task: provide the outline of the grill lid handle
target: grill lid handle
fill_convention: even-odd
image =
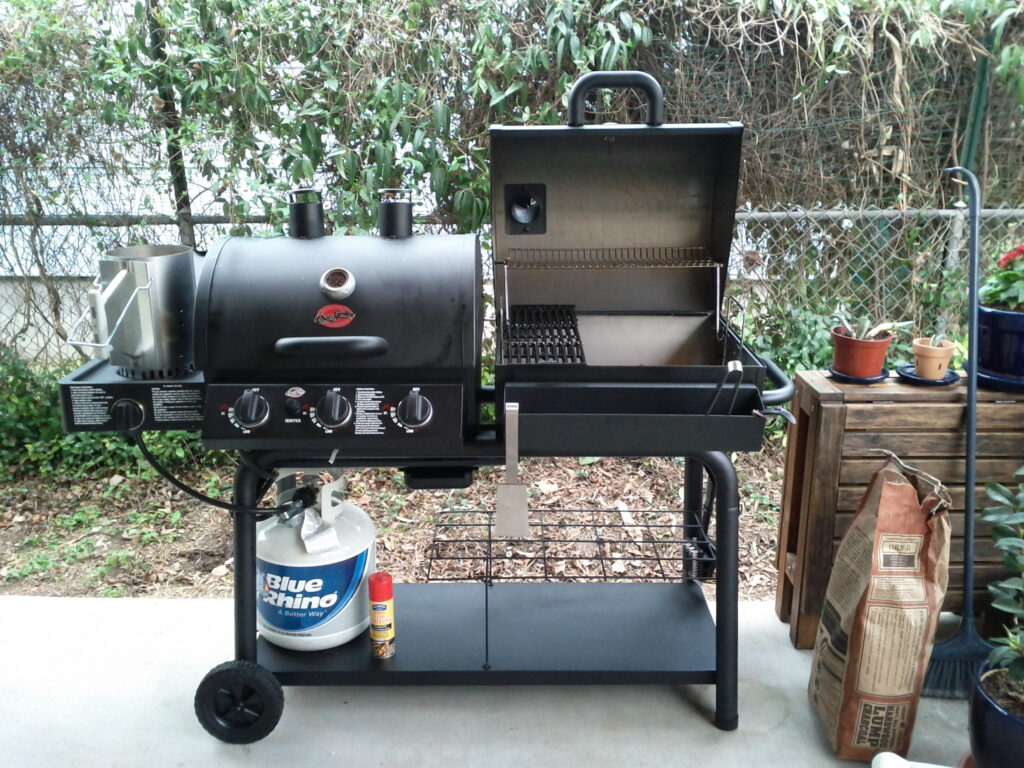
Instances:
[[[569,92],[567,124],[572,127],[584,126],[585,105],[586,99],[591,91],[599,88],[616,89],[634,89],[644,92],[648,102],[646,125],[657,126],[664,124],[664,96],[661,86],[653,76],[641,71],[624,71],[620,72],[600,71],[586,74],[576,81]]]
[[[279,338],[274,345],[275,352],[279,355],[289,357],[315,356],[328,357],[366,358],[383,355],[388,351],[389,345],[386,339],[378,336],[340,336],[338,337],[289,337]]]

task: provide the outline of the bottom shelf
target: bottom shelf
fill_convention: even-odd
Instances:
[[[395,599],[397,653],[392,659],[381,661],[371,659],[368,632],[338,648],[314,652],[288,651],[258,639],[258,662],[276,674],[283,685],[489,684],[528,684],[715,683],[715,627],[698,583],[680,583],[501,583],[488,587],[481,583],[396,584]]]

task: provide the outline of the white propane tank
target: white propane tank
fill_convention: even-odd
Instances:
[[[368,577],[375,571],[375,534],[372,520],[360,507],[342,500],[343,478],[321,487],[319,509],[305,509],[296,519],[285,521],[275,516],[257,524],[257,623],[260,634],[268,641],[283,648],[314,651],[342,645],[362,633],[369,625]]]

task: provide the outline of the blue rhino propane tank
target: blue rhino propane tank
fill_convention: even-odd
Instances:
[[[343,500],[343,479],[322,486],[318,503],[305,508],[288,517],[279,516],[260,522],[257,527],[257,625],[262,636],[274,645],[295,650],[320,650],[344,644],[362,633],[369,625],[368,576],[375,571],[375,534],[372,521],[362,509]],[[286,501],[290,493],[286,492],[278,498]]]

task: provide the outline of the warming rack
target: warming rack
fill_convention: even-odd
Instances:
[[[545,269],[590,268],[721,268],[721,264],[707,257],[707,248],[700,246],[686,247],[622,247],[600,248],[513,248],[509,249],[507,259],[498,263],[509,268]]]

